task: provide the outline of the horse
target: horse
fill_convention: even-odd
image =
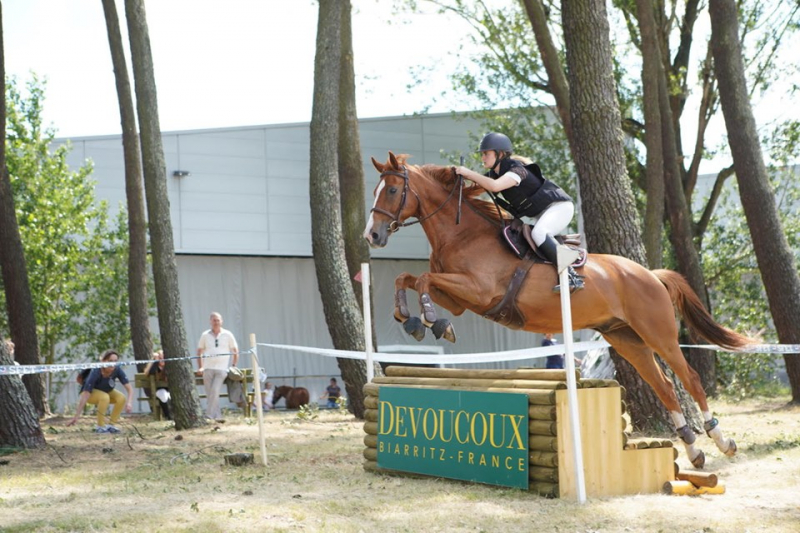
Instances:
[[[273,407],[277,406],[277,403],[280,399],[285,398],[286,409],[297,409],[301,406],[309,404],[309,392],[306,388],[300,387],[280,386],[275,389],[272,403]]]
[[[449,320],[437,317],[435,303],[459,317],[466,309],[484,317],[502,301],[520,260],[501,239],[501,229],[510,216],[490,202],[477,197],[485,191],[477,185],[466,186],[453,167],[433,165],[406,165],[407,154],[395,156],[390,150],[387,163],[371,160],[380,175],[364,234],[371,247],[385,247],[390,236],[406,225],[420,223],[430,245],[430,271],[417,276],[405,272],[396,277],[394,318],[419,341],[424,337],[425,328],[430,328],[436,337],[455,342],[455,332]],[[655,352],[670,366],[701,409],[705,421],[704,429],[722,453],[733,457],[737,449],[735,441],[724,436],[716,418],[711,415],[699,376],[688,364],[679,348],[675,309],[693,333],[723,348],[736,351],[757,341],[719,325],[706,310],[683,276],[670,270],[650,270],[627,258],[606,254],[587,254],[587,261],[581,269],[586,288],[571,295],[573,328],[596,330],[624,358],[628,361],[651,387],[668,410],[690,460],[696,468],[704,467],[705,455],[695,444],[695,434],[686,422],[673,386],[655,360]],[[539,333],[556,333],[562,330],[560,296],[551,289],[558,279],[553,265],[537,263],[532,265],[517,295],[516,305],[521,319],[516,326],[522,330]],[[418,292],[421,319],[411,315],[406,298],[408,288]]]

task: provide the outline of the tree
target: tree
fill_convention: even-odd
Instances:
[[[768,179],[749,97],[739,37],[738,10],[734,0],[712,0],[709,5],[712,28],[711,44],[714,58],[714,68],[720,84],[720,99],[742,203],[748,222],[752,243],[768,298],[772,316],[780,341],[789,344],[800,344],[800,315],[796,312],[800,307],[800,279],[795,258],[790,249],[775,207],[775,196]],[[792,403],[800,403],[800,356],[788,354],[784,357],[792,391]]]
[[[563,0],[562,5],[562,19],[566,48],[567,69],[570,90],[571,118],[574,135],[575,163],[579,177],[585,218],[594,222],[586,228],[587,246],[596,252],[610,253],[627,257],[642,264],[647,263],[639,231],[639,225],[628,178],[622,141],[621,121],[612,71],[608,21],[604,3],[599,0]],[[615,353],[613,357],[619,381],[626,387],[634,426],[640,429],[663,429],[670,426],[670,416],[650,387],[646,386],[634,368]],[[691,419],[695,408],[686,412]]]
[[[115,0],[102,0],[116,83],[120,112],[125,165],[125,177],[129,235],[128,266],[128,294],[131,338],[135,360],[149,361],[153,350],[149,321],[149,304],[147,294],[148,270],[145,207],[143,195],[141,156],[137,131],[135,113]]]
[[[39,346],[34,309],[29,283],[27,267],[17,219],[10,176],[6,164],[6,145],[4,137],[0,150],[0,243],[0,278],[4,291],[10,334],[15,343],[16,358],[24,364],[40,364]],[[39,416],[45,416],[49,411],[43,376],[39,374],[25,375],[23,380],[28,397]],[[0,79],[3,83],[2,100],[0,104],[0,123],[5,133],[7,112],[3,38],[2,33],[2,6],[0,6]]]
[[[153,270],[160,332],[166,359],[188,357],[186,336],[181,306],[168,197],[165,162],[158,114],[157,95],[145,8],[143,0],[125,0],[125,6],[134,76],[138,116],[141,129],[141,143],[146,199],[153,259]],[[205,425],[191,364],[187,358],[171,362],[169,386],[172,398],[175,427],[179,430]]]
[[[314,76],[314,93],[310,131],[310,194],[312,222],[312,246],[319,289],[327,325],[335,348],[364,351],[364,329],[348,271],[342,229],[342,203],[339,185],[339,127],[331,127],[339,124],[342,51],[342,19],[345,9],[336,0],[320,0]],[[363,418],[363,395],[356,394],[357,403],[351,395],[351,408],[358,418]],[[357,379],[361,376],[343,376],[347,385],[348,394],[352,394],[350,379]],[[364,365],[360,363],[358,372],[363,371]]]
[[[364,175],[361,153],[356,105],[355,78],[353,62],[351,11],[351,1],[346,0],[339,2],[341,11],[341,51],[339,69],[339,107],[338,120],[339,126],[337,150],[339,183],[341,202],[343,245],[348,268],[348,274],[357,305],[361,306],[363,300],[362,285],[354,279],[361,268],[361,263],[369,263],[370,259],[369,247],[362,234],[365,218],[364,198],[365,194]],[[363,388],[366,376],[366,365],[359,360],[343,358],[338,358],[338,365],[341,371],[349,400],[349,407],[359,419],[363,417]],[[377,337],[373,326],[372,336],[375,347]]]
[[[0,376],[0,447],[39,448],[46,444],[29,392],[18,376]],[[5,142],[0,144],[0,217],[0,240],[3,244],[0,248],[8,247],[10,251],[0,251],[0,260],[4,280],[17,283],[25,280],[25,263],[14,211],[10,183],[5,168]],[[31,298],[28,290],[26,301],[20,301],[20,307],[27,306],[24,315],[28,322],[18,321],[15,314],[14,325],[20,329],[25,342],[34,341],[34,346],[27,346],[29,355],[34,347],[38,350]],[[3,89],[0,95],[0,125],[4,132],[6,123],[5,88],[5,65],[2,8],[0,3],[0,80],[3,80]],[[0,336],[0,366],[13,365],[13,361],[7,351],[5,339]],[[22,268],[21,275],[12,276],[14,268]],[[17,287],[18,295],[26,296],[25,291]],[[11,292],[13,296],[6,301],[14,300],[14,290],[10,291],[6,288],[7,293]],[[15,309],[9,306],[9,316]],[[23,288],[27,290],[27,282]],[[42,380],[36,380],[40,385]]]

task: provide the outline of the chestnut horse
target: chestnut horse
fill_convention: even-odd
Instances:
[[[468,310],[483,316],[503,299],[512,276],[520,261],[500,238],[501,217],[508,217],[489,202],[476,197],[485,191],[477,186],[465,186],[452,167],[429,165],[406,165],[407,154],[396,156],[391,151],[385,165],[371,159],[380,176],[364,235],[372,247],[385,247],[392,233],[407,225],[420,223],[431,246],[430,271],[417,276],[402,272],[395,281],[395,318],[420,341],[426,328],[431,328],[436,336],[455,342],[454,328],[447,319],[437,319],[434,302],[457,316]],[[581,273],[585,276],[585,289],[571,295],[574,329],[592,329],[598,331],[620,355],[630,362],[667,408],[693,465],[701,469],[705,460],[703,452],[694,445],[695,434],[687,425],[673,386],[654,358],[654,351],[669,365],[698,404],[703,414],[706,432],[724,454],[731,456],[737,451],[734,440],[724,437],[716,419],[712,417],[698,374],[687,363],[679,347],[675,307],[692,331],[709,342],[730,350],[738,350],[755,341],[716,323],[680,274],[667,270],[650,270],[624,257],[590,253]],[[560,296],[551,290],[558,279],[553,265],[533,264],[517,296],[517,306],[524,320],[521,330],[542,333],[562,332]],[[421,322],[408,311],[406,289],[414,289],[419,295]]]
[[[285,398],[286,409],[297,409],[301,406],[309,404],[310,395],[307,389],[302,387],[279,386],[275,388],[273,399],[273,406],[277,406],[277,403],[280,399]]]

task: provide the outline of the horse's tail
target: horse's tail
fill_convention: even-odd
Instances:
[[[673,271],[663,269],[652,271],[668,291],[673,303],[691,331],[713,344],[731,350],[738,350],[747,345],[756,343],[756,340],[729,329],[717,323],[705,308],[696,294],[683,276]]]

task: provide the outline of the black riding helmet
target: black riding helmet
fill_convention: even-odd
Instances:
[[[508,152],[509,153],[513,152],[513,148],[512,143],[508,136],[501,133],[487,133],[482,139],[478,151],[480,152],[493,150],[494,151]]]

